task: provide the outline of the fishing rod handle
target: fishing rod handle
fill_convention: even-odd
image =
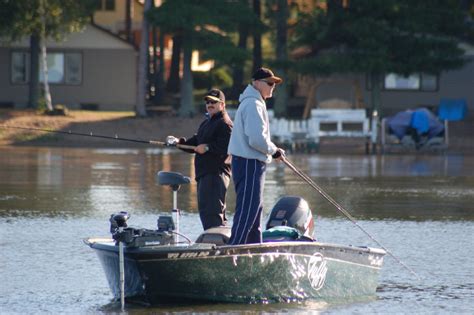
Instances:
[[[182,149],[186,149],[193,150],[197,147],[196,146],[188,145],[180,144],[176,144],[176,147]]]

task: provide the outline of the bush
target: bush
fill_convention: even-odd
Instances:
[[[224,89],[224,88],[232,86],[233,80],[231,76],[226,69],[221,67],[222,68],[213,69],[209,72],[193,72],[193,77],[194,89],[205,89],[206,91],[212,88]]]
[[[223,89],[232,86],[233,82],[232,76],[228,73],[226,69],[222,68],[217,68],[216,70],[212,71],[212,85],[222,90]]]

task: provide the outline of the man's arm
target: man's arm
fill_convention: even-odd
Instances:
[[[251,106],[247,106],[244,118],[245,124],[244,132],[248,136],[249,140],[249,145],[256,150],[261,152],[265,154],[273,154],[277,151],[277,147],[270,139],[268,130],[269,126],[266,121],[264,113],[265,109],[257,104]]]

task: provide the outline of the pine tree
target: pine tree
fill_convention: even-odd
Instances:
[[[341,0],[327,0],[327,9],[319,8],[304,16],[299,22],[295,44],[308,46],[312,52],[297,64],[299,72],[307,74],[357,73],[368,74],[373,84],[372,109],[380,111],[380,81],[384,74],[391,73],[406,75],[417,72],[436,74],[446,70],[461,67],[465,61],[462,50],[459,46],[460,39],[465,32],[466,11],[461,8],[457,0],[420,0],[416,1],[406,0],[368,0],[348,1],[346,7]]]

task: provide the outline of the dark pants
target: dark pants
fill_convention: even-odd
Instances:
[[[222,174],[207,174],[197,179],[197,186],[198,206],[200,217],[204,230],[214,227],[225,225],[227,221],[225,213],[226,207],[225,203],[227,190],[230,180],[229,176]]]
[[[266,163],[260,161],[255,159],[247,159],[236,156],[232,156],[232,175],[236,192],[236,208],[232,228],[232,232],[229,244],[235,245],[239,244],[262,243],[261,222],[261,216],[263,208],[263,192],[265,177]]]

